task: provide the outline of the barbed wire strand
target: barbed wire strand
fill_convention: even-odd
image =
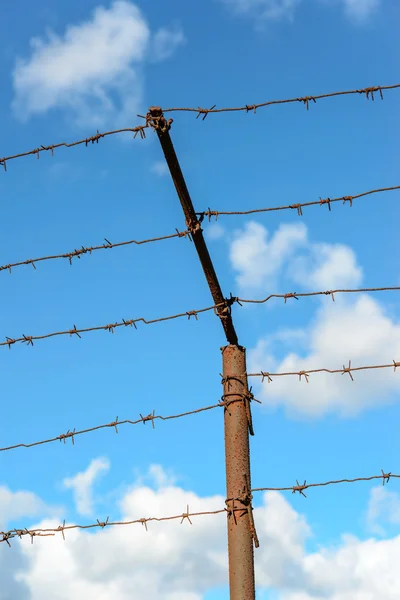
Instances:
[[[261,404],[259,400],[255,399],[253,395],[250,397],[226,400],[222,399],[216,404],[173,415],[166,416],[156,415],[155,411],[145,416],[140,413],[140,419],[134,420],[127,419],[119,421],[117,416],[115,420],[111,422],[76,431],[76,429],[66,431],[68,432],[54,437],[31,443],[20,443],[10,446],[0,448],[0,452],[2,452],[24,447],[25,448],[30,448],[41,445],[58,441],[62,441],[66,443],[67,439],[71,439],[73,446],[76,436],[107,428],[115,428],[116,433],[118,433],[118,427],[125,424],[134,425],[142,423],[151,422],[153,430],[155,428],[154,421],[159,420],[165,421],[184,417],[197,414],[217,408],[226,407],[231,403],[236,402],[253,400]]]
[[[247,373],[247,377],[261,377],[263,383],[265,379],[270,383],[273,381],[272,377],[293,376],[298,376],[300,382],[303,376],[305,380],[308,384],[309,380],[310,374],[320,373],[337,374],[348,374],[353,382],[354,380],[352,374],[353,372],[371,370],[393,368],[395,373],[397,368],[400,368],[400,361],[396,361],[393,359],[392,363],[379,365],[372,365],[356,367],[351,367],[351,360],[349,360],[349,366],[347,367],[343,365],[343,369],[329,369],[327,368],[311,369],[296,371],[275,373],[271,373],[267,371],[262,371],[255,373]]]
[[[21,338],[11,338],[6,336],[6,342],[0,342],[0,346],[8,346],[9,348],[16,343],[26,343],[27,345],[34,346],[33,341],[59,336],[68,335],[72,336],[75,335],[80,338],[82,333],[105,330],[113,333],[116,328],[131,326],[137,328],[136,324],[140,322],[148,325],[176,319],[186,317],[190,320],[192,316],[197,320],[199,314],[217,309],[217,305],[204,308],[190,311],[189,311],[155,319],[147,320],[141,317],[139,318],[127,320],[123,319],[122,321],[99,326],[83,328],[78,328],[74,325],[74,329],[60,331],[36,336],[27,336],[23,334]]]
[[[140,138],[143,139],[146,137],[145,129],[149,127],[147,123],[145,125],[141,125],[133,128],[126,128],[99,133],[99,131],[94,135],[71,143],[63,142],[45,146],[41,145],[41,146],[32,150],[0,158],[0,166],[2,165],[5,171],[7,171],[7,163],[8,161],[32,155],[36,155],[39,160],[41,153],[51,151],[53,157],[54,155],[54,150],[63,147],[69,148],[84,144],[87,146],[91,143],[98,143],[100,139],[109,136],[127,132],[133,133],[135,139],[139,133]]]
[[[66,525],[64,519],[64,523],[56,528],[35,528],[31,529],[25,528],[18,528],[10,530],[6,532],[0,530],[0,542],[6,542],[10,547],[10,539],[17,537],[21,539],[23,536],[30,535],[32,544],[34,537],[43,537],[54,536],[60,532],[65,541],[65,531],[77,529],[84,530],[117,526],[124,526],[136,524],[142,524],[147,532],[147,524],[150,522],[161,522],[181,519],[181,525],[186,519],[192,524],[190,518],[200,516],[221,514],[227,512],[225,508],[214,511],[190,512],[187,504],[187,511],[183,513],[176,515],[164,517],[153,517],[143,518],[127,521],[109,521],[109,517],[104,521],[97,520],[97,522],[84,525],[78,524]]]
[[[170,112],[196,112],[198,117],[202,116],[203,120],[211,113],[232,112],[244,111],[248,112],[252,111],[255,113],[256,109],[276,104],[283,104],[299,102],[304,103],[308,111],[310,102],[316,102],[317,99],[355,94],[365,94],[367,99],[374,99],[374,94],[378,92],[383,100],[383,90],[399,89],[400,84],[395,84],[386,86],[372,86],[361,89],[357,89],[310,96],[279,100],[274,100],[257,104],[247,105],[240,107],[216,108],[215,106],[208,108],[179,107],[163,109],[163,113]],[[104,132],[102,133],[98,131],[95,135],[70,143],[65,142],[44,146],[42,145],[32,150],[0,158],[0,163],[6,172],[8,161],[32,155],[40,157],[40,153],[50,151],[54,156],[54,150],[61,147],[69,148],[83,144],[87,146],[91,143],[98,143],[101,138],[126,132],[132,132],[135,138],[139,134],[142,139],[146,137],[145,129],[150,125],[146,122],[145,124],[132,128],[125,128]]]
[[[297,480],[295,486],[283,487],[261,487],[252,489],[251,492],[272,491],[292,491],[293,494],[297,492],[306,497],[304,490],[314,487],[320,487],[345,483],[352,483],[364,481],[370,481],[378,479],[382,479],[382,486],[389,482],[391,478],[400,478],[400,474],[386,473],[381,469],[382,474],[366,477],[359,477],[352,479],[346,479],[334,480],[318,483],[307,483],[304,479],[304,484],[300,484]]]
[[[265,303],[273,298],[283,298],[286,304],[287,299],[321,295],[331,295],[333,301],[335,293],[353,293],[370,292],[393,291],[399,291],[400,287],[378,287],[374,288],[342,289],[303,293],[272,294],[261,300],[247,299],[231,296],[222,303],[199,309],[192,310],[151,320],[147,320],[142,317],[104,325],[84,328],[77,328],[75,324],[73,329],[66,330],[39,335],[34,336],[22,334],[22,337],[17,338],[13,338],[6,336],[6,342],[0,342],[0,347],[8,346],[8,348],[17,343],[25,343],[29,346],[34,346],[34,341],[46,339],[58,336],[68,335],[71,337],[75,335],[81,338],[80,334],[89,332],[105,330],[113,333],[116,328],[131,326],[138,328],[136,324],[140,322],[146,325],[163,322],[180,318],[187,317],[189,321],[193,317],[198,321],[198,315],[206,312],[213,311],[219,318],[223,319],[226,314],[230,313],[232,305],[236,303],[240,305],[244,303],[251,303],[260,304]]]
[[[163,113],[172,112],[196,112],[198,117],[202,116],[203,120],[211,113],[236,112],[244,111],[256,113],[257,109],[273,105],[303,102],[308,111],[310,102],[315,102],[320,99],[356,94],[365,94],[367,99],[374,99],[374,94],[378,92],[383,101],[383,90],[390,90],[400,88],[400,84],[396,84],[386,86],[372,86],[361,89],[348,90],[322,94],[318,95],[312,95],[287,99],[277,100],[273,100],[257,104],[253,104],[236,107],[216,108],[216,104],[210,108],[194,107],[177,107],[162,109]]]
[[[221,211],[209,209],[206,211],[196,213],[202,221],[206,216],[210,222],[212,217],[215,217],[217,221],[219,216],[248,215],[252,214],[286,210],[291,209],[295,209],[300,217],[303,215],[302,208],[312,206],[321,205],[319,206],[327,205],[330,212],[332,203],[341,202],[345,204],[348,202],[351,208],[353,200],[358,199],[373,194],[397,190],[399,190],[400,186],[391,186],[393,187],[380,188],[371,190],[354,195],[351,195],[333,198],[321,198],[317,201],[313,201],[280,206],[246,210],[247,211]]]
[[[187,511],[180,514],[166,517],[149,517],[126,521],[109,521],[109,517],[104,521],[97,520],[97,522],[84,525],[78,524],[66,525],[65,521],[57,527],[39,528],[16,528],[6,531],[0,531],[0,543],[5,542],[10,546],[10,540],[17,537],[21,539],[25,536],[30,536],[32,544],[35,537],[43,537],[54,536],[60,532],[65,541],[65,531],[77,529],[84,530],[99,528],[103,529],[107,527],[120,526],[126,526],[136,524],[142,524],[147,532],[147,524],[152,521],[159,522],[170,521],[180,519],[181,524],[186,520],[192,525],[190,518],[194,517],[214,515],[225,513],[239,512],[243,515],[243,508],[223,508],[218,510],[212,511],[190,512],[188,504]],[[383,485],[394,478],[400,478],[400,474],[386,473],[382,470],[382,474],[368,477],[360,477],[352,479],[345,479],[335,480],[318,483],[313,483],[307,484],[306,479],[302,485],[297,481],[295,486],[281,487],[261,487],[251,489],[251,492],[274,491],[290,491],[293,493],[298,493],[306,497],[304,491],[309,488],[340,484],[345,483],[353,483],[381,479]],[[232,498],[227,501],[236,499]]]
[[[105,237],[106,244],[97,246],[87,247],[82,246],[80,249],[75,249],[74,251],[57,255],[52,255],[21,261],[0,266],[0,271],[9,270],[10,274],[13,268],[31,264],[36,271],[35,263],[42,261],[67,258],[72,266],[72,259],[76,257],[76,258],[80,259],[81,255],[89,253],[91,255],[93,251],[105,249],[110,249],[134,244],[139,245],[170,239],[177,238],[187,237],[190,239],[190,233],[188,230],[180,232],[176,229],[176,233],[164,236],[137,241],[138,240],[132,240],[115,243],[112,243]]]
[[[352,293],[377,292],[386,291],[400,291],[400,286],[394,286],[392,287],[359,288],[355,289],[339,289],[322,291],[298,293],[296,292],[281,294],[272,294],[262,299],[250,299],[236,298],[237,303],[242,303],[263,304],[274,298],[283,298],[286,304],[288,299],[298,299],[302,297],[309,297],[325,295],[326,296],[331,296],[334,302],[334,295],[338,293],[345,293],[343,294]]]

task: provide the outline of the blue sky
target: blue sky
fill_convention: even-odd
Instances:
[[[2,126],[1,157],[62,141],[70,142],[112,128],[137,126],[149,106],[236,106],[276,99],[398,83],[400,5],[396,0],[207,0],[200,5],[180,0],[167,2],[55,3],[17,0],[3,9],[0,25],[2,44],[0,113]],[[357,95],[316,101],[307,112],[302,104],[267,107],[256,113],[210,114],[204,122],[191,113],[175,113],[171,133],[196,210],[242,210],[336,197],[398,184],[399,94],[395,89],[372,101]],[[221,395],[221,348],[225,342],[219,322],[211,312],[191,319],[82,335],[82,339],[61,337],[0,349],[3,362],[1,384],[2,447],[52,437],[68,431],[151,413],[170,415],[217,403]],[[57,443],[0,453],[0,529],[92,522],[167,515],[223,508],[225,495],[223,420],[219,409],[184,419],[120,428],[118,435],[107,429],[77,437],[74,445]],[[125,133],[85,146],[9,161],[2,180],[1,264],[69,251],[84,246],[167,235],[186,225],[155,134],[149,132],[145,141]],[[396,479],[388,485],[362,483],[309,490],[306,497],[280,493],[254,494],[255,518],[260,544],[256,557],[258,598],[272,600],[307,600],[392,599],[400,584],[396,567],[400,554],[400,497]],[[219,600],[227,597],[225,519],[222,515],[193,519],[193,523],[150,524],[147,533],[139,526],[67,534],[66,543],[59,537],[0,544],[1,600],[133,597],[173,600]],[[300,218],[293,210],[204,222],[205,234],[224,293],[259,299],[272,293],[400,285],[396,264],[399,191],[354,200],[353,206],[308,207]],[[252,486],[292,486],[297,479],[313,482],[398,471],[399,372],[355,373],[355,382],[340,375],[313,375],[308,384],[286,377],[267,385],[251,379],[255,395],[264,403],[253,407],[255,435],[251,440]],[[50,261],[2,272],[1,338],[94,326],[137,317],[151,319],[207,306],[212,303],[193,245],[185,238],[101,251],[69,261]],[[400,314],[396,293],[310,298],[232,308],[240,343],[247,348],[249,371],[282,371],[351,365],[384,364],[400,359]]]

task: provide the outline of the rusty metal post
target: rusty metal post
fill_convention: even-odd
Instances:
[[[238,339],[231,316],[229,303],[224,297],[202,232],[201,223],[197,217],[173,144],[169,132],[172,120],[166,121],[160,107],[150,107],[147,117],[147,121],[157,134],[174,184],[185,216],[187,228],[190,232],[215,305],[218,305],[217,312],[221,317],[221,321],[228,343],[237,345]]]
[[[228,550],[230,593],[230,600],[255,600],[254,556],[253,543],[258,547],[258,542],[253,521],[251,499],[249,432],[253,433],[251,421],[250,404],[251,395],[248,389],[245,348],[237,345],[229,345],[222,348],[223,367],[225,448],[226,468],[227,505],[228,517],[227,527],[228,531]]]
[[[202,231],[201,222],[197,217],[169,132],[172,120],[166,120],[160,107],[151,107],[146,117],[146,123],[156,131],[185,216],[187,227],[191,235],[222,325],[229,345],[223,348],[223,366],[225,441],[227,492],[229,576],[231,600],[255,600],[255,584],[253,542],[258,548],[258,541],[253,521],[250,473],[249,433],[253,434],[250,406],[252,395],[248,389],[246,370],[245,349],[238,345],[238,339],[232,318],[230,308],[235,299],[224,298]]]

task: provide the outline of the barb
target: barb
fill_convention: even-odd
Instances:
[[[262,384],[266,378],[269,384],[273,381],[272,377],[293,376],[298,376],[300,382],[303,375],[307,384],[309,381],[310,374],[325,372],[331,374],[348,374],[353,382],[354,381],[352,373],[358,371],[381,369],[393,368],[395,373],[398,366],[400,369],[400,362],[393,360],[392,363],[379,365],[372,365],[356,367],[351,367],[351,361],[349,361],[349,366],[338,369],[318,368],[320,369],[311,369],[289,372],[272,373],[265,371],[261,371],[257,373],[247,373],[247,377],[262,377]]]
[[[160,415],[155,415],[155,411],[149,414],[144,416],[140,413],[140,418],[136,420],[127,419],[119,421],[117,415],[116,420],[106,424],[103,424],[80,430],[73,429],[54,437],[30,443],[20,443],[10,446],[0,448],[0,452],[8,451],[19,448],[29,448],[58,441],[62,441],[66,443],[67,439],[71,439],[74,446],[75,437],[84,434],[90,433],[99,430],[113,427],[118,435],[118,427],[124,425],[137,425],[141,423],[146,424],[146,422],[151,421],[153,430],[155,420],[167,421],[192,415],[196,415],[203,412],[212,410],[217,408],[226,407],[226,402],[221,401],[216,404],[173,415],[164,416]],[[241,397],[235,400],[230,400],[229,403],[244,401]],[[261,402],[252,398],[259,403]]]
[[[348,203],[351,208],[353,200],[358,199],[373,194],[397,190],[399,190],[400,186],[391,186],[393,187],[378,188],[350,196],[349,195],[340,197],[320,199],[316,201],[271,207],[255,209],[251,209],[246,211],[218,211],[209,209],[206,211],[196,213],[202,220],[207,216],[210,223],[211,217],[215,217],[217,220],[220,215],[226,216],[241,215],[246,215],[291,209],[291,210],[295,209],[300,217],[303,215],[302,208],[312,206],[322,206],[326,204],[330,212],[331,208],[330,206],[332,203],[341,202],[344,204]]]
[[[119,134],[125,132],[130,132],[134,134],[133,137],[136,138],[138,134],[142,140],[146,137],[145,129],[149,127],[147,124],[131,128],[126,128],[100,133],[98,130],[95,135],[70,143],[63,142],[46,146],[41,145],[41,146],[32,150],[0,158],[0,166],[1,164],[6,172],[7,170],[7,162],[11,160],[24,157],[31,155],[35,155],[39,159],[41,154],[39,153],[51,151],[53,157],[54,155],[54,150],[61,147],[69,148],[84,144],[87,146],[91,143],[98,143],[100,139],[109,136]]]
[[[135,244],[139,245],[175,238],[190,237],[190,233],[188,230],[180,232],[178,231],[174,234],[137,241],[138,240],[132,240],[115,243],[111,243],[108,239],[105,238],[106,243],[98,246],[86,247],[82,246],[81,248],[67,253],[56,255],[51,255],[27,260],[8,264],[6,265],[0,266],[0,271],[9,270],[10,274],[12,272],[12,268],[24,265],[28,265],[31,264],[36,271],[35,263],[43,261],[66,258],[68,259],[70,264],[72,264],[72,259],[76,257],[76,258],[80,259],[81,255],[89,253],[91,255],[93,251],[108,249]]]
[[[252,489],[251,492],[272,491],[292,491],[293,494],[297,492],[306,497],[304,490],[314,487],[320,487],[345,483],[352,483],[364,481],[370,481],[378,479],[382,479],[382,486],[389,482],[391,478],[400,478],[400,474],[386,473],[381,469],[381,475],[377,475],[366,477],[360,477],[352,479],[345,479],[335,480],[319,483],[307,483],[306,479],[302,485],[297,480],[295,486],[281,487],[261,487]]]
[[[150,517],[127,521],[109,521],[109,517],[104,521],[97,520],[97,522],[84,525],[78,524],[66,525],[64,520],[63,524],[55,528],[36,528],[32,529],[24,528],[16,528],[5,532],[0,530],[0,543],[5,542],[11,547],[10,540],[17,537],[21,539],[24,536],[30,536],[32,544],[35,537],[45,537],[54,536],[60,532],[65,541],[65,531],[77,529],[84,530],[99,528],[103,529],[107,527],[122,526],[137,524],[142,524],[147,531],[147,524],[151,522],[159,522],[170,521],[180,519],[182,524],[186,519],[191,525],[190,517],[195,517],[227,513],[225,508],[214,511],[189,512],[189,506],[187,506],[187,511],[176,515],[164,517]]]
[[[358,89],[328,93],[324,94],[279,100],[274,100],[256,104],[246,105],[238,107],[216,108],[215,105],[210,108],[192,107],[178,107],[162,109],[164,113],[169,112],[193,112],[197,113],[197,118],[202,115],[204,121],[209,113],[238,112],[243,111],[256,113],[257,109],[273,105],[293,103],[303,103],[308,111],[310,102],[316,103],[316,100],[332,97],[356,94],[365,94],[367,99],[371,98],[374,102],[374,94],[378,92],[383,100],[383,90],[388,90],[400,88],[400,84],[386,86],[375,86]]]

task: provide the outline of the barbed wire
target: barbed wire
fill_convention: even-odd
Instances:
[[[43,537],[54,536],[60,532],[65,541],[65,531],[77,529],[84,530],[117,526],[124,526],[136,524],[142,524],[147,532],[147,524],[150,522],[161,522],[181,519],[181,525],[186,519],[192,525],[190,518],[208,515],[215,515],[227,512],[225,508],[214,511],[190,512],[187,504],[187,511],[177,515],[162,517],[149,517],[126,521],[109,521],[109,517],[104,521],[97,520],[97,522],[84,525],[78,524],[66,525],[64,520],[63,524],[55,528],[35,528],[31,529],[25,528],[18,528],[10,530],[6,532],[0,530],[0,543],[5,542],[10,546],[10,540],[16,537],[21,538],[27,535],[31,537],[32,544],[34,537]]]
[[[331,97],[358,94],[365,94],[366,98],[374,100],[374,94],[379,92],[381,98],[383,101],[383,90],[388,90],[400,88],[400,84],[385,86],[372,86],[361,89],[348,90],[316,95],[312,95],[288,99],[269,101],[257,104],[246,105],[238,107],[217,108],[214,104],[211,108],[191,107],[177,107],[162,109],[162,113],[173,112],[197,112],[196,118],[202,116],[203,121],[209,113],[238,112],[243,111],[248,112],[252,111],[256,113],[257,109],[273,105],[282,104],[295,103],[299,102],[304,104],[308,111],[310,102],[316,103],[317,100]]]
[[[295,299],[297,300],[302,297],[309,297],[325,295],[326,296],[331,296],[333,301],[335,300],[334,295],[338,293],[345,293],[343,294],[352,293],[374,292],[389,291],[400,291],[400,286],[395,286],[391,287],[360,288],[354,289],[338,289],[322,291],[298,293],[297,292],[281,294],[272,294],[262,299],[252,299],[234,298],[238,304],[244,303],[263,304],[274,298],[283,298],[286,305],[287,299]]]
[[[54,155],[54,150],[61,147],[69,148],[84,144],[87,146],[91,143],[98,143],[100,139],[109,136],[127,132],[132,132],[135,139],[139,133],[140,138],[144,139],[146,136],[145,130],[150,126],[146,123],[145,125],[141,125],[133,128],[126,128],[104,132],[102,133],[98,131],[95,135],[70,143],[64,142],[45,146],[41,145],[40,147],[24,152],[0,158],[0,166],[3,166],[4,170],[7,171],[7,162],[19,158],[25,157],[31,155],[36,155],[39,160],[41,153],[51,151],[53,157]]]
[[[0,531],[0,543],[5,542],[11,547],[10,540],[17,537],[20,539],[25,536],[30,536],[32,544],[35,537],[45,537],[54,536],[60,532],[65,542],[65,532],[69,530],[74,530],[78,529],[83,530],[120,526],[126,526],[136,524],[142,524],[147,531],[147,524],[150,522],[162,522],[176,520],[180,519],[181,525],[186,519],[192,526],[191,517],[207,516],[225,513],[229,515],[235,512],[245,513],[243,507],[237,508],[233,506],[229,508],[224,508],[213,511],[208,511],[190,512],[188,504],[185,512],[175,515],[163,517],[149,517],[125,521],[110,521],[108,516],[104,522],[97,519],[96,523],[84,524],[75,524],[67,525],[65,521],[57,527],[37,528],[14,528],[7,531]],[[381,470],[382,474],[366,477],[359,477],[352,479],[347,479],[333,480],[324,482],[307,484],[306,479],[302,485],[297,480],[296,485],[284,487],[261,487],[250,489],[251,493],[266,491],[290,491],[293,493],[298,493],[306,497],[305,490],[314,487],[320,487],[345,483],[353,483],[380,479],[384,485],[394,478],[400,478],[400,475]],[[242,498],[229,498],[226,502],[237,500],[242,500]]]
[[[67,439],[71,439],[73,446],[76,436],[107,428],[114,428],[118,435],[118,427],[125,424],[134,425],[142,423],[151,422],[153,430],[155,428],[154,421],[159,420],[165,421],[184,417],[192,415],[196,415],[200,413],[218,408],[225,407],[234,402],[240,402],[255,401],[261,404],[259,400],[255,399],[253,395],[251,394],[243,398],[232,399],[226,400],[223,396],[219,403],[173,415],[166,416],[156,415],[154,409],[152,413],[144,416],[140,413],[140,419],[134,420],[127,419],[119,421],[117,416],[115,420],[111,422],[76,431],[76,428],[54,437],[30,443],[20,443],[10,446],[0,448],[0,452],[2,452],[24,447],[29,448],[58,441],[66,443]]]
[[[203,121],[209,113],[233,112],[244,111],[248,112],[252,111],[255,113],[257,109],[271,105],[301,102],[309,109],[309,103],[320,99],[337,96],[341,96],[355,94],[365,94],[366,98],[374,100],[374,94],[379,92],[381,99],[383,99],[383,91],[400,88],[400,84],[395,84],[386,86],[372,86],[361,89],[357,89],[310,96],[299,97],[288,99],[267,101],[263,103],[246,105],[239,107],[217,108],[215,105],[210,108],[178,107],[162,109],[164,113],[169,112],[197,112],[197,117],[202,116]],[[8,161],[32,155],[40,157],[40,153],[50,151],[54,156],[54,150],[61,147],[69,148],[84,144],[87,146],[91,143],[98,143],[101,138],[126,132],[134,133],[134,138],[139,134],[142,139],[146,137],[146,129],[150,126],[148,122],[144,124],[133,128],[124,128],[116,130],[107,131],[102,133],[98,131],[96,134],[71,143],[64,142],[38,147],[28,151],[7,156],[0,158],[0,163],[6,172]]]
[[[359,477],[352,479],[346,479],[334,480],[318,483],[309,483],[308,485],[305,479],[303,484],[299,484],[298,480],[296,480],[296,485],[287,487],[261,487],[252,489],[251,492],[272,491],[292,491],[293,494],[297,492],[306,497],[304,490],[314,487],[320,487],[345,483],[352,483],[364,481],[370,481],[378,479],[382,479],[382,486],[389,482],[391,478],[400,478],[400,474],[386,473],[381,469],[382,474],[366,477]]]
[[[76,257],[76,258],[80,259],[81,255],[89,253],[91,255],[93,251],[108,249],[135,244],[136,245],[140,245],[169,239],[187,237],[191,239],[189,230],[180,232],[176,228],[176,233],[164,236],[142,240],[130,240],[116,243],[112,243],[106,238],[104,238],[106,243],[98,246],[84,247],[84,246],[71,252],[57,255],[51,255],[7,264],[0,267],[0,271],[9,270],[10,274],[12,272],[12,268],[31,264],[36,271],[35,263],[43,261],[66,258],[68,259],[70,264],[72,265],[72,259]]]
[[[393,360],[392,363],[379,365],[372,365],[356,367],[351,367],[351,360],[349,360],[349,366],[338,369],[318,368],[320,369],[311,369],[296,371],[275,373],[271,373],[267,371],[262,371],[255,373],[247,373],[247,377],[262,377],[262,384],[266,378],[269,384],[273,381],[272,377],[293,376],[298,376],[300,382],[303,376],[305,380],[308,384],[310,375],[311,374],[324,372],[330,374],[349,374],[351,380],[354,381],[352,373],[358,371],[382,369],[393,368],[395,373],[397,368],[400,368],[400,361]]]
[[[193,317],[198,321],[198,315],[206,312],[213,311],[219,318],[224,319],[227,314],[230,314],[232,305],[236,303],[240,305],[244,303],[251,303],[260,304],[268,302],[271,298],[283,298],[285,302],[291,298],[298,300],[301,297],[308,297],[322,295],[331,295],[333,301],[335,293],[355,293],[370,292],[393,291],[399,291],[400,287],[378,287],[374,288],[342,289],[301,293],[272,294],[263,299],[247,299],[231,296],[221,303],[199,309],[192,310],[150,320],[147,320],[142,317],[128,320],[122,319],[122,321],[98,326],[83,328],[77,328],[76,325],[71,329],[34,336],[22,334],[22,337],[17,338],[13,338],[6,336],[6,342],[0,342],[0,347],[8,346],[8,348],[17,343],[25,343],[33,347],[35,341],[59,336],[68,335],[71,337],[75,335],[81,338],[82,333],[105,330],[114,333],[115,328],[134,326],[137,330],[137,323],[141,322],[147,325],[153,324],[185,317],[189,320]]]
[[[81,334],[84,333],[104,330],[113,333],[116,328],[132,326],[137,330],[137,323],[141,322],[147,325],[185,317],[189,319],[193,317],[198,321],[198,315],[202,313],[214,310],[219,307],[226,304],[222,303],[219,305],[215,305],[200,309],[188,311],[151,320],[147,320],[142,317],[128,320],[122,319],[122,321],[99,326],[83,328],[77,328],[75,324],[73,329],[60,331],[41,335],[31,336],[23,335],[19,338],[11,338],[6,336],[6,342],[0,342],[0,347],[8,346],[9,348],[16,343],[25,343],[33,347],[34,341],[59,336],[68,335],[72,336],[75,335],[81,338]]]
[[[312,206],[321,205],[319,206],[327,205],[330,212],[332,203],[341,202],[345,204],[348,202],[351,208],[353,200],[373,194],[397,190],[399,190],[400,186],[391,186],[393,187],[380,188],[371,190],[350,196],[345,196],[333,198],[321,198],[317,201],[313,201],[280,206],[246,210],[247,211],[220,211],[208,209],[209,210],[196,213],[200,218],[201,222],[207,216],[210,223],[211,217],[215,217],[217,221],[219,216],[248,215],[252,214],[286,210],[291,209],[295,209],[300,217],[303,215],[302,208]]]

